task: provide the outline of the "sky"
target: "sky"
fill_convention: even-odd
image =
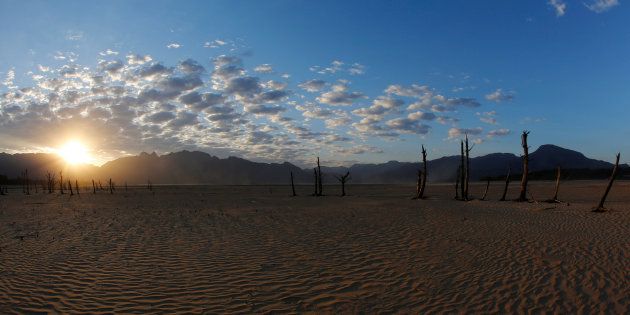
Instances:
[[[630,102],[630,8],[623,0],[457,1],[106,1],[0,1],[0,152],[50,152],[70,141],[82,142],[90,151],[92,163],[99,164],[118,157],[153,151],[161,154],[183,150],[200,150],[220,157],[237,156],[257,161],[294,163],[309,166],[317,155],[329,164],[378,163],[391,160],[418,161],[421,144],[427,148],[430,159],[459,153],[459,142],[466,133],[475,144],[472,156],[498,152],[520,153],[520,132],[528,129],[531,149],[550,143],[583,152],[590,157],[611,161],[619,150],[624,161],[630,161],[630,126],[627,115]]]

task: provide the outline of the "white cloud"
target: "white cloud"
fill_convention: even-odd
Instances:
[[[601,13],[607,11],[616,6],[620,4],[618,0],[596,0],[589,4],[585,4],[586,7],[590,10],[597,13]]]
[[[506,101],[512,101],[515,97],[513,93],[511,92],[505,92],[501,89],[498,89],[493,92],[489,94],[486,95],[485,98],[490,101],[493,101],[498,103]]]
[[[508,129],[502,128],[503,129],[492,130],[488,132],[487,136],[490,138],[497,136],[505,136],[510,134],[512,132]]]
[[[182,47],[182,45],[178,43],[171,43],[166,46],[169,49],[177,49],[181,47]]]
[[[99,55],[103,56],[118,55],[119,53],[119,52],[111,50],[112,49],[108,49],[104,51],[99,53]]]
[[[215,40],[207,42],[204,43],[203,47],[208,48],[217,48],[223,46],[227,44],[227,42],[222,40],[216,39]]]
[[[565,2],[562,0],[549,0],[548,4],[555,10],[556,16],[560,17],[565,15],[566,10],[567,6]]]
[[[461,137],[467,134],[470,135],[480,135],[483,131],[484,130],[480,127],[476,127],[478,128],[450,128],[448,132],[448,139],[452,139]]]
[[[268,74],[273,72],[273,67],[269,64],[262,64],[254,68],[254,70],[255,72]]]
[[[352,105],[356,100],[360,99],[365,98],[364,94],[357,92],[348,92],[348,86],[344,83],[339,83],[332,86],[332,90],[322,94],[316,98],[318,102],[330,105],[337,106],[345,106]]]

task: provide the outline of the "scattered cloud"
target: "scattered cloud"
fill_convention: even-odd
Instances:
[[[502,128],[503,129],[498,129],[489,131],[487,135],[490,138],[498,136],[505,136],[510,134],[512,132],[508,129]]]
[[[466,135],[466,134],[471,135],[480,135],[483,131],[484,130],[480,127],[476,127],[478,128],[450,128],[448,131],[448,139],[451,139],[460,138]]]
[[[181,47],[182,47],[182,45],[178,43],[171,43],[166,46],[169,49],[177,49]]]
[[[506,92],[501,89],[498,89],[493,92],[489,94],[486,95],[485,98],[490,101],[493,101],[498,103],[508,101],[512,101],[515,97],[513,93],[511,92]]]
[[[303,89],[307,91],[312,93],[321,91],[326,85],[326,82],[323,80],[313,79],[300,83],[298,86]]]
[[[345,106],[352,105],[355,101],[360,99],[365,98],[365,95],[359,92],[352,92],[348,91],[348,87],[346,83],[341,83],[333,85],[330,91],[324,93],[317,97],[318,102],[330,105],[337,106]]]
[[[104,51],[99,53],[99,55],[104,56],[110,56],[114,55],[114,56],[119,54],[119,52],[111,50],[112,49],[108,49]]]
[[[273,67],[269,64],[262,64],[254,68],[254,71],[258,73],[263,73],[268,74],[273,72]]]
[[[560,17],[565,15],[567,6],[565,2],[562,0],[549,0],[548,5],[550,5],[554,10],[557,17]]]
[[[586,7],[590,10],[597,13],[601,13],[607,11],[616,6],[620,4],[618,0],[595,0],[589,4],[585,4]]]

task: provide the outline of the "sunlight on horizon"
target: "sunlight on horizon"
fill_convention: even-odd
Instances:
[[[64,159],[67,163],[72,165],[81,164],[87,164],[92,162],[95,160],[90,156],[88,148],[80,142],[76,140],[70,140],[61,147],[56,150],[56,153]]]

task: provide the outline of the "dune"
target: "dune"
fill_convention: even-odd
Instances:
[[[94,195],[87,191],[78,196],[51,194],[22,195],[15,192],[0,197],[0,308],[1,314],[41,312],[50,313],[382,313],[628,313],[630,309],[630,183],[618,182],[610,194],[607,213],[591,213],[606,183],[585,181],[562,184],[560,195],[563,204],[498,202],[502,183],[492,184],[488,201],[454,201],[452,185],[428,185],[426,200],[412,200],[414,186],[348,185],[346,197],[338,197],[339,186],[324,186],[325,197],[311,197],[311,186],[298,186],[298,197],[290,197],[289,186],[156,186],[153,193],[139,187],[111,194],[101,191]],[[553,182],[533,182],[531,195],[540,201],[552,196]],[[486,184],[475,182],[470,191],[480,196]]]

